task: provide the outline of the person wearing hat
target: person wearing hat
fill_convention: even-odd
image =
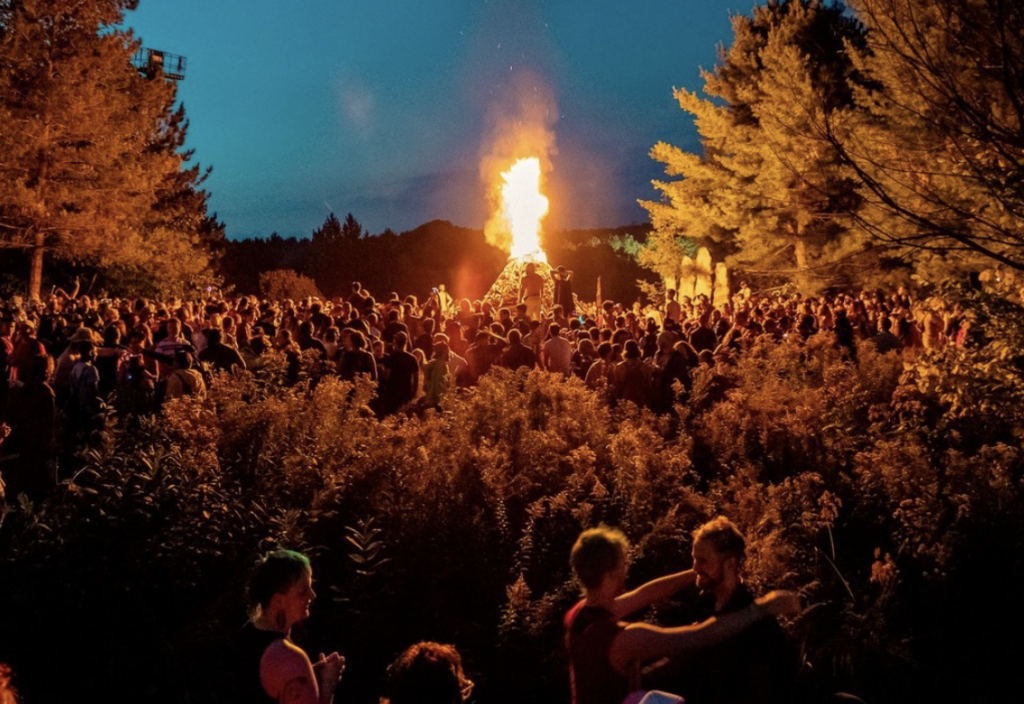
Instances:
[[[58,357],[56,361],[52,385],[57,396],[57,405],[62,407],[67,400],[71,389],[71,375],[75,365],[80,360],[79,345],[87,342],[93,344],[97,342],[95,332],[90,328],[83,326],[75,330],[69,339],[68,345]]]
[[[564,265],[559,265],[556,270],[554,278],[554,305],[561,306],[566,318],[575,316],[575,303],[573,293],[571,280],[573,272],[567,270]]]
[[[194,359],[190,351],[180,349],[174,353],[174,365],[173,370],[167,378],[164,399],[165,401],[186,396],[195,396],[204,397],[206,393],[206,385],[201,374],[193,368],[194,364]]]

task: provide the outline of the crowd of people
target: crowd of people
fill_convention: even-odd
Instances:
[[[538,369],[566,377],[575,376],[611,403],[630,402],[663,414],[688,393],[695,369],[729,364],[757,339],[835,345],[854,363],[859,341],[869,341],[882,353],[914,354],[923,350],[963,344],[971,316],[932,299],[916,300],[903,286],[894,292],[864,291],[805,297],[798,292],[761,294],[742,283],[729,302],[713,307],[707,296],[679,296],[670,289],[663,302],[628,306],[609,301],[587,305],[574,296],[564,266],[554,272],[554,301],[541,308],[539,275],[528,266],[516,301],[500,307],[483,300],[455,299],[440,286],[424,300],[391,293],[377,299],[359,283],[352,283],[350,296],[331,299],[262,300],[254,296],[211,295],[197,300],[93,297],[56,288],[45,302],[0,301],[0,441],[0,469],[11,493],[40,497],[57,480],[59,459],[72,457],[103,424],[104,409],[113,408],[126,417],[157,412],[167,401],[186,396],[203,396],[218,376],[258,368],[276,354],[284,356],[289,383],[299,382],[304,356],[347,381],[363,375],[377,386],[373,409],[380,416],[439,405],[446,395],[476,384],[495,367]]]
[[[504,307],[432,293],[425,301],[392,293],[378,299],[356,282],[347,298],[272,301],[250,296],[212,296],[199,300],[100,299],[56,289],[45,303],[0,301],[0,467],[9,492],[41,497],[57,482],[60,452],[80,448],[100,426],[109,408],[128,419],[155,412],[178,397],[202,396],[223,376],[258,368],[271,359],[284,360],[288,383],[298,383],[305,360],[348,381],[363,375],[378,387],[373,410],[381,416],[436,406],[449,394],[474,385],[494,368],[539,369],[565,377],[574,376],[612,403],[629,402],[664,413],[686,397],[695,368],[729,365],[758,339],[783,344],[828,344],[854,364],[860,344],[872,344],[881,354],[911,354],[964,342],[971,315],[933,300],[915,300],[904,287],[892,293],[865,291],[806,297],[799,293],[759,294],[742,284],[729,302],[713,307],[706,296],[682,297],[670,290],[658,305],[582,304],[566,285],[555,286],[555,301],[538,311],[536,284],[525,276],[519,300]],[[791,701],[794,659],[772,617],[798,611],[795,595],[775,592],[756,600],[741,580],[745,543],[736,526],[720,518],[694,534],[694,567],[626,592],[629,546],[621,532],[604,527],[585,532],[572,550],[571,563],[585,597],[564,619],[575,704],[613,704],[641,694],[649,701],[675,701],[674,696],[643,689],[640,683],[679,693],[696,702]],[[307,558],[281,550],[262,560],[251,585],[255,613],[241,641],[252,666],[249,700],[329,702],[345,665],[336,653],[312,661],[288,637],[292,626],[307,617],[315,594]],[[405,652],[391,668],[392,702],[421,701],[424,688],[446,692],[434,701],[463,702],[471,686],[454,647],[422,642]],[[701,594],[693,623],[662,627],[623,618],[682,591]]]

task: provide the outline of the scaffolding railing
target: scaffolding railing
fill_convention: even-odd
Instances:
[[[185,76],[186,65],[187,61],[186,57],[166,52],[148,48],[140,47],[133,58],[132,63],[141,73],[150,77],[162,76],[167,79],[176,80],[183,80]]]

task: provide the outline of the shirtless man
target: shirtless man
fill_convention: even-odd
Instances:
[[[519,295],[519,300],[527,305],[527,316],[532,320],[539,320],[541,313],[542,294],[544,282],[542,277],[536,273],[536,267],[534,263],[528,263],[526,267],[526,272],[522,279]]]

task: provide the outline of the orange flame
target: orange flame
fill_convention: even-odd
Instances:
[[[502,173],[501,200],[501,215],[511,234],[511,257],[520,260],[526,259],[547,263],[547,258],[540,244],[541,221],[549,210],[549,200],[540,191],[541,169],[540,160],[535,157],[518,159],[508,170]]]

